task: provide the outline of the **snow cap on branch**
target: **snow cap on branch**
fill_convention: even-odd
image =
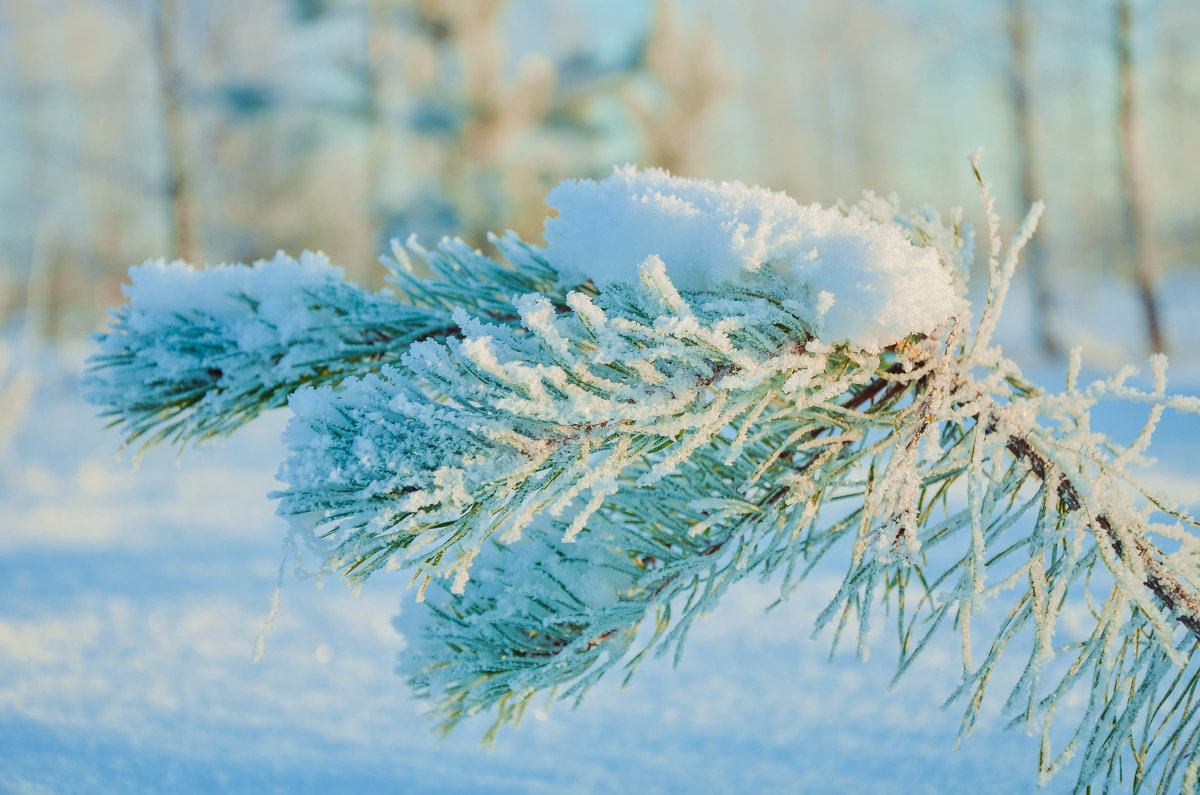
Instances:
[[[198,270],[181,261],[151,260],[129,269],[130,284],[123,287],[132,308],[143,313],[199,312],[220,318],[242,319],[246,314],[245,305],[237,296],[242,296],[273,309],[271,320],[285,321],[294,311],[294,296],[316,286],[344,279],[344,269],[331,265],[324,253],[305,251],[296,259],[279,251],[273,259],[256,261],[252,266],[221,264]]]
[[[271,260],[260,260],[249,267],[242,265],[211,265],[200,271],[181,261],[151,260],[129,269],[130,284],[123,286],[129,309],[127,323],[130,331],[157,334],[178,324],[178,315],[207,316],[214,323],[231,324],[230,332],[242,350],[255,350],[268,341],[290,343],[303,332],[311,319],[306,310],[310,292],[342,283],[344,269],[331,265],[324,254],[304,251],[297,260],[280,252]],[[129,343],[125,335],[108,335],[102,344],[104,352],[114,352]],[[255,312],[246,311],[252,303]]]
[[[640,264],[653,255],[660,256],[674,285],[681,290],[715,290],[727,284],[767,286],[779,278],[786,287],[786,297],[799,302],[811,313],[813,330],[823,342],[876,350],[914,333],[928,334],[967,307],[950,274],[933,249],[914,246],[898,225],[876,222],[853,210],[848,214],[818,205],[801,206],[786,194],[740,183],[679,178],[663,170],[624,166],[602,180],[567,180],[550,190],[546,202],[559,213],[545,222],[545,257],[560,270],[564,283],[578,284],[590,279],[600,290],[615,282],[637,282]]]

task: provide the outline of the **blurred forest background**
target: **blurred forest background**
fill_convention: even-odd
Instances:
[[[1027,264],[1036,335],[1047,349],[1057,348],[1056,297],[1105,281],[1138,294],[1146,348],[1172,345],[1156,308],[1164,274],[1197,269],[1200,259],[1200,4],[1193,0],[753,0],[253,0],[0,0],[0,320],[10,332],[45,340],[97,329],[105,309],[122,302],[119,287],[128,265],[164,255],[196,262],[250,261],[278,250],[322,249],[353,278],[378,284],[376,258],[391,237],[458,235],[482,245],[486,230],[514,229],[537,241],[548,187],[568,176],[601,176],[621,162],[663,166],[680,175],[746,180],[786,191],[802,202],[852,201],[865,189],[980,216],[966,157],[979,144],[1005,216],[1014,227],[1032,199],[1047,200],[1045,224]]]

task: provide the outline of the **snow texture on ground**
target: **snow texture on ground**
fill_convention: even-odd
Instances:
[[[60,348],[37,356],[36,391],[8,450],[0,450],[0,765],[0,792],[724,792],[1021,793],[1033,790],[1038,740],[1004,729],[992,702],[973,737],[952,751],[960,713],[938,708],[958,675],[957,638],[945,637],[890,691],[893,658],[882,626],[870,662],[859,663],[848,648],[829,660],[829,637],[810,639],[811,625],[838,573],[829,566],[783,605],[764,613],[776,594],[771,585],[743,584],[694,630],[679,666],[658,658],[643,665],[627,687],[605,681],[574,711],[561,703],[532,715],[517,730],[503,732],[491,752],[476,745],[486,723],[470,723],[440,743],[394,670],[405,644],[392,622],[398,611],[415,609],[405,575],[374,577],[357,597],[340,582],[284,578],[282,608],[259,663],[250,661],[274,591],[285,529],[266,496],[282,456],[283,414],[269,416],[220,445],[176,456],[172,450],[152,450],[137,468],[113,455],[120,442],[78,397],[82,352]],[[1169,416],[1158,434],[1156,480],[1195,502],[1200,482],[1192,461],[1200,420]],[[1183,314],[1197,290],[1169,291],[1181,367],[1173,368],[1173,389],[1200,394],[1196,321]],[[1097,328],[1072,332],[1086,341],[1121,328],[1131,356],[1137,347],[1132,299],[1105,303],[1105,312],[1073,312]],[[1133,435],[1142,413],[1125,411],[1103,417],[1116,432]],[[1015,305],[1006,341],[1018,353],[1025,338],[1022,308]],[[1043,363],[1028,372],[1049,385],[1061,385],[1061,366]]]

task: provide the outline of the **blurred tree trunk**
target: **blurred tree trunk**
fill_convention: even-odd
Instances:
[[[455,197],[464,230],[464,239],[476,247],[484,245],[488,231],[504,227],[511,212],[511,196],[506,189],[507,171],[503,158],[513,135],[528,131],[531,126],[515,114],[514,94],[504,75],[506,43],[499,27],[509,0],[476,0],[468,3],[458,2],[447,8],[450,13],[443,18],[451,31],[447,42],[452,43],[461,71],[463,97],[468,110],[456,136],[451,138],[444,167],[444,177],[449,195]]]
[[[798,24],[801,8],[794,5],[783,6],[777,3],[758,2],[744,4],[751,39],[759,44],[753,54],[754,73],[771,74],[772,80],[741,80],[737,90],[749,96],[753,115],[758,122],[754,133],[762,137],[752,143],[759,155],[752,165],[760,170],[758,181],[797,196],[815,196],[818,178],[810,160],[799,155],[814,148],[812,125],[797,124],[799,104],[797,82],[807,80],[812,71],[802,60],[809,52],[794,43],[799,31],[804,29]]]
[[[1195,152],[1193,141],[1197,140],[1197,118],[1192,83],[1198,74],[1195,41],[1200,28],[1200,5],[1186,6],[1176,4],[1162,8],[1160,27],[1162,34],[1162,65],[1160,79],[1164,78],[1165,126],[1170,135],[1168,146],[1175,153]],[[1197,159],[1182,157],[1176,160],[1180,168],[1174,175],[1179,192],[1172,199],[1173,207],[1186,209],[1189,220],[1180,223],[1178,216],[1173,213],[1172,242],[1179,247],[1172,258],[1169,254],[1166,261],[1177,260],[1193,266],[1200,265],[1200,220],[1190,210],[1200,205],[1200,175],[1196,171]]]
[[[1159,306],[1155,292],[1160,276],[1161,267],[1147,180],[1147,149],[1142,113],[1142,97],[1139,89],[1137,64],[1133,56],[1131,8],[1129,0],[1116,0],[1116,46],[1118,61],[1118,125],[1122,179],[1123,216],[1127,237],[1135,256],[1135,275],[1143,306],[1150,344],[1154,351],[1163,352],[1166,346],[1161,324]]]
[[[167,176],[168,228],[172,256],[190,262],[199,262],[202,258],[199,236],[199,211],[189,165],[184,87],[179,56],[180,0],[158,0],[153,7],[153,57],[159,82]]]
[[[50,212],[47,190],[49,179],[47,174],[46,131],[52,127],[46,120],[44,88],[47,73],[42,62],[46,47],[41,22],[32,5],[22,0],[3,0],[4,17],[22,34],[15,37],[15,61],[21,112],[25,122],[27,179],[28,191],[26,198],[30,219],[26,249],[17,256],[28,261],[28,267],[23,286],[23,333],[27,339],[39,339],[47,334],[52,310],[53,261],[47,255],[44,233]]]
[[[554,104],[556,67],[545,55],[529,55],[520,61],[515,79],[506,77],[507,45],[502,24],[509,0],[408,0],[413,8],[412,22],[416,39],[408,48],[414,76],[415,93],[420,104],[445,116],[444,129],[419,132],[429,145],[436,173],[431,175],[429,192],[434,201],[446,202],[456,225],[455,234],[476,247],[486,244],[488,231],[509,228],[536,235],[543,219],[544,173],[562,168],[551,164],[560,155],[521,149],[540,133]]]
[[[1015,126],[1015,147],[1019,180],[1019,199],[1023,214],[1040,197],[1041,189],[1038,173],[1034,126],[1035,120],[1030,96],[1032,83],[1031,62],[1029,45],[1030,29],[1029,9],[1026,0],[1009,0],[1009,33],[1012,55],[1009,91]],[[1048,355],[1057,355],[1061,350],[1054,332],[1052,322],[1054,306],[1042,237],[1036,234],[1026,246],[1024,257],[1029,274],[1032,293],[1032,303],[1040,345]]]
[[[388,132],[384,124],[384,101],[382,95],[382,84],[388,70],[387,51],[387,28],[390,24],[394,4],[388,0],[367,0],[366,5],[364,94],[363,99],[363,114],[366,133],[366,176],[365,198],[372,246],[379,247],[380,237],[386,225],[388,215],[383,191],[388,145]]]
[[[696,32],[689,34],[673,0],[657,0],[642,58],[645,68],[662,89],[662,95],[658,102],[642,102],[632,99],[627,104],[641,132],[645,153],[643,157],[645,164],[660,167],[678,176],[701,177],[708,154],[708,128],[712,110],[729,88],[727,68],[720,58],[717,33],[706,19]]]

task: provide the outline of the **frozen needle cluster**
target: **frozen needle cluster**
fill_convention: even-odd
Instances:
[[[414,688],[430,699],[444,728],[482,710],[514,722],[538,692],[576,698],[614,666],[630,670],[646,652],[681,651],[690,624],[744,576],[773,577],[787,596],[831,549],[848,560],[844,581],[817,623],[838,635],[853,627],[862,655],[875,613],[888,610],[899,635],[901,675],[939,629],[961,634],[964,673],[950,700],[964,703],[966,734],[999,661],[1022,656],[1026,665],[1005,706],[1014,723],[1042,727],[1045,777],[1080,755],[1076,787],[1195,789],[1200,760],[1200,713],[1191,696],[1200,678],[1194,652],[1200,636],[1200,553],[1193,519],[1138,486],[1131,476],[1164,409],[1200,412],[1200,401],[1166,393],[1164,359],[1155,359],[1152,390],[1128,387],[1128,374],[1081,388],[1075,360],[1064,393],[1048,393],[1027,382],[990,340],[1021,250],[1041,210],[1036,206],[1005,252],[986,185],[979,180],[989,224],[988,295],[974,322],[962,292],[974,244],[969,227],[927,209],[908,214],[871,195],[850,209],[807,207],[760,187],[682,179],[627,167],[602,180],[566,182],[550,192],[545,249],[494,237],[502,263],[451,239],[428,251],[411,241],[385,260],[394,292],[368,293],[346,283],[319,255],[199,271],[155,262],[133,270],[128,304],[115,313],[88,375],[89,395],[136,440],[186,442],[229,431],[264,409],[288,402],[292,410],[278,509],[331,569],[359,583],[378,571],[401,569],[419,582],[426,627],[404,662]],[[1090,410],[1103,399],[1146,404],[1147,428],[1124,448],[1090,431]],[[1064,695],[1075,691],[1087,702],[1064,749],[1051,748],[1048,727]],[[989,600],[1003,620],[993,640],[972,637],[972,620]],[[1083,605],[1095,626],[1071,637],[1059,620],[1067,605]]]

